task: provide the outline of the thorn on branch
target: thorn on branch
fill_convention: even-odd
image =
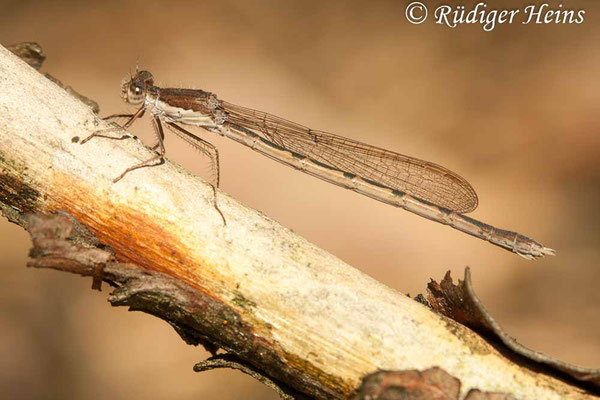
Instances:
[[[308,400],[309,398],[295,391],[283,383],[272,379],[248,363],[231,353],[215,355],[205,360],[195,364],[193,368],[195,372],[202,372],[214,369],[227,368],[238,370],[252,377],[263,384],[273,389],[277,392],[281,399],[286,400]]]

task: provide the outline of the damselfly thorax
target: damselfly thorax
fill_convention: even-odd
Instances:
[[[218,132],[217,128],[222,125],[227,116],[220,106],[218,100],[214,94],[200,90],[174,89],[165,89],[155,88],[146,92],[145,103],[145,107],[155,116],[162,118],[165,122],[178,123],[188,125],[201,127]]]
[[[126,129],[147,111],[151,113],[157,134],[156,156],[129,168],[114,180],[116,182],[135,169],[163,164],[165,155],[163,125],[210,158],[216,169],[215,187],[220,183],[218,149],[210,143],[180,126],[184,125],[198,127],[227,137],[277,161],[334,184],[357,192],[382,202],[399,207],[431,220],[447,225],[513,252],[527,259],[553,255],[554,251],[531,239],[515,232],[499,229],[463,215],[475,209],[479,202],[473,188],[464,178],[442,166],[326,132],[314,130],[277,116],[220,100],[212,93],[201,90],[157,87],[149,71],[140,71],[122,83],[122,95],[128,103],[141,106],[134,114],[122,114],[106,117],[128,116],[129,120],[121,128]],[[131,137],[127,135],[115,138],[105,135],[110,129],[93,133],[81,143],[98,136],[119,139]],[[225,223],[225,217],[217,206],[215,189],[214,204]]]

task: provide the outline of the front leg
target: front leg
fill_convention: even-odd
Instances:
[[[105,120],[121,117],[129,117],[129,119],[122,127],[114,128],[110,128],[96,131],[81,141],[80,144],[84,144],[94,137],[99,137],[116,140],[121,140],[133,137],[127,134],[117,137],[106,135],[106,133],[128,129],[136,120],[144,115],[146,108],[145,104],[133,114],[113,114],[102,119]]]
[[[107,120],[119,118],[129,118],[133,117],[134,114],[111,114],[111,115],[104,117],[101,119],[106,121],[108,121]]]

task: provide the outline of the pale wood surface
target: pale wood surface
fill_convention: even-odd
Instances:
[[[103,242],[113,247],[119,259],[170,275],[198,289],[237,313],[251,327],[255,340],[267,344],[300,375],[320,383],[322,397],[349,397],[362,377],[379,369],[401,370],[440,367],[461,380],[463,394],[472,388],[510,393],[520,399],[566,399],[593,398],[580,390],[549,376],[533,372],[512,363],[470,330],[437,315],[406,296],[379,283],[258,212],[242,205],[221,191],[218,195],[219,206],[227,219],[226,227],[212,205],[212,189],[206,182],[169,162],[162,166],[135,171],[116,184],[111,181],[126,168],[152,156],[152,152],[136,140],[115,141],[95,139],[84,145],[74,142],[73,137],[83,138],[106,125],[85,106],[0,46],[0,184],[11,188],[16,200],[11,203],[11,195],[2,201],[25,211],[50,212],[65,210],[82,222]]]

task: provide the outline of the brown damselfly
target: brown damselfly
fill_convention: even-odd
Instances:
[[[129,117],[122,128],[127,129],[147,111],[151,112],[159,143],[153,148],[157,154],[150,159],[127,169],[113,181],[116,182],[135,169],[158,165],[164,162],[165,151],[163,125],[212,159],[216,174],[215,186],[220,186],[219,155],[217,148],[205,140],[183,128],[179,124],[200,127],[227,137],[277,161],[334,184],[354,191],[385,203],[399,207],[431,220],[444,224],[513,252],[527,259],[554,255],[554,251],[531,239],[515,232],[499,229],[464,215],[477,207],[478,199],[474,190],[466,180],[442,166],[322,131],[317,131],[273,115],[220,100],[212,93],[199,90],[159,87],[154,85],[153,77],[149,71],[140,71],[122,84],[122,95],[127,102],[141,107],[133,114],[121,114],[108,117]],[[124,139],[132,136],[113,137],[105,134],[118,129],[109,129],[96,132],[83,140],[82,144],[94,137],[105,137],[113,139]],[[225,222],[225,217],[217,206],[215,189],[215,207]]]

